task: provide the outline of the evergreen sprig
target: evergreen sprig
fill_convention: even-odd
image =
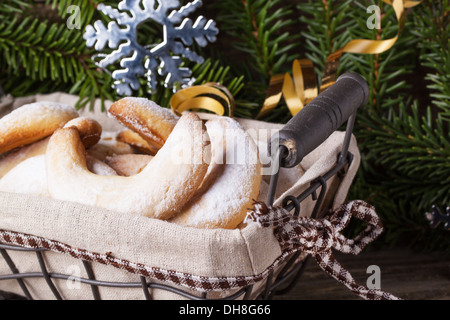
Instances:
[[[61,1],[47,0],[38,2],[30,0],[13,0],[0,3],[0,65],[1,71],[0,84],[6,92],[16,97],[57,91],[61,91],[80,96],[75,108],[92,107],[95,99],[100,98],[103,103],[107,99],[113,101],[121,98],[111,89],[113,81],[109,73],[99,69],[92,59],[94,53],[93,49],[87,48],[83,35],[86,26],[98,19],[108,22],[108,18],[100,13],[97,9],[97,4],[102,3],[117,7],[118,1],[86,0]],[[236,95],[242,90],[244,78],[242,75],[234,76],[229,72],[230,68],[225,66],[218,60],[213,62],[209,59],[204,63],[193,67],[193,77],[197,79],[196,84],[212,81],[220,82]],[[157,88],[156,92],[151,94],[142,90],[137,91],[134,95],[148,97],[160,104],[168,107],[170,98],[173,94],[173,90],[165,88],[160,82]],[[74,13],[67,9],[71,6],[77,6],[80,10],[79,28],[68,28],[67,21]],[[139,36],[144,39],[157,30],[156,26],[150,23],[143,25]],[[243,108],[241,113],[239,109],[236,114],[243,116],[250,114]]]
[[[217,18],[221,32],[225,33],[234,39],[230,44],[234,49],[245,55],[244,63],[249,65],[255,76],[268,80],[275,73],[280,72],[294,57],[291,49],[298,45],[294,40],[298,38],[287,29],[296,22],[291,16],[293,12],[291,4],[278,0],[250,0],[248,1],[222,1],[215,4],[220,12]]]
[[[222,39],[219,35],[219,50],[226,52],[222,57],[232,68],[233,74],[244,75],[246,80],[246,85],[242,91],[241,98],[237,101],[240,108],[246,109],[246,116],[256,116],[264,101],[270,77],[279,73],[289,71],[294,58],[298,58],[299,38],[297,27],[298,23],[295,18],[294,6],[289,2],[278,0],[258,0],[238,1],[226,0],[224,1],[211,2],[211,8],[216,11],[216,18]],[[283,106],[268,118],[280,122],[287,121],[286,105]]]
[[[371,89],[371,97],[369,103],[359,115],[356,132],[365,164],[362,169],[366,184],[364,188],[378,191],[370,196],[374,206],[391,209],[379,213],[385,221],[389,242],[395,242],[405,238],[412,243],[429,249],[436,248],[446,249],[445,245],[449,245],[446,235],[446,231],[430,229],[424,215],[434,204],[444,208],[450,203],[450,156],[449,149],[450,139],[446,117],[448,110],[448,83],[443,83],[448,75],[445,64],[441,63],[447,54],[442,49],[442,40],[436,35],[440,34],[442,38],[448,37],[448,32],[436,24],[444,15],[444,11],[438,10],[434,4],[432,11],[425,2],[422,7],[416,7],[411,13],[412,17],[407,21],[404,29],[395,45],[389,52],[364,59],[351,54],[350,59],[357,68],[357,72],[366,75]],[[435,112],[433,107],[427,104],[427,99],[419,99],[415,90],[417,86],[412,80],[411,74],[417,75],[417,68],[427,67],[427,73],[424,80],[434,80],[428,89],[434,89],[430,96],[434,98],[433,103],[440,108],[439,112]],[[388,19],[393,9],[385,8],[384,25],[389,25]],[[381,39],[395,35],[397,29],[392,26],[392,33],[381,34]],[[423,28],[424,24],[430,24],[430,20],[433,27]],[[421,48],[421,53],[417,54],[417,47]],[[353,191],[358,194],[355,183]],[[423,80],[419,85],[425,86]],[[427,237],[429,242],[423,242]]]
[[[318,84],[320,87],[321,77],[325,67],[325,62],[329,54],[333,53],[342,47],[352,39],[350,31],[355,26],[355,20],[349,18],[351,10],[352,0],[338,1],[318,1],[308,0],[308,2],[300,3],[296,6],[299,13],[299,21],[306,26],[306,30],[302,31],[301,34],[305,49],[304,57],[310,59],[314,65]],[[345,55],[341,58],[338,72],[348,69],[347,65],[348,55]]]
[[[99,97],[103,99],[112,97],[106,89],[110,82],[108,77],[97,70],[96,66],[90,59],[90,53],[86,48],[82,33],[79,29],[71,29],[67,27],[65,18],[56,15],[44,4],[31,1],[14,1],[7,4],[0,4],[0,45],[2,49],[0,60],[2,71],[1,84],[5,91],[15,96],[24,96],[37,93],[46,93],[60,90],[81,95],[77,107],[81,107]],[[92,6],[90,11],[86,9],[86,13],[95,11]],[[52,14],[45,15],[48,11]],[[8,8],[13,4],[13,8]]]
[[[428,72],[425,79],[429,81],[427,88],[431,91],[430,96],[434,105],[439,108],[440,115],[448,121],[450,121],[450,27],[449,15],[450,9],[450,4],[448,0],[444,0],[439,3],[429,2],[424,3],[420,10],[421,14],[414,15],[414,23],[415,27],[411,32],[420,40],[417,45],[420,50],[419,56],[422,66],[428,68],[432,72]]]
[[[447,231],[430,229],[424,215],[434,204],[444,208],[450,204],[450,137],[448,131],[449,91],[448,4],[447,0],[439,4],[424,3],[410,11],[403,30],[394,46],[382,54],[372,55],[344,53],[340,61],[338,72],[354,71],[362,75],[369,84],[370,95],[368,103],[358,111],[355,132],[362,157],[360,169],[350,191],[349,199],[364,199],[375,206],[385,226],[385,242],[392,244],[406,238],[410,244],[419,245],[428,249],[435,248],[448,249]],[[398,32],[398,22],[392,7],[380,1],[355,1],[335,0],[313,1],[309,0],[297,5],[298,9],[306,14],[301,15],[300,20],[308,28],[301,33],[306,51],[305,56],[314,62],[319,85],[327,56],[354,39],[369,39],[380,40],[393,38]],[[368,16],[366,8],[373,4],[381,6],[381,29],[369,29],[366,24]],[[425,90],[416,90],[419,85],[428,88],[433,106],[428,105],[430,99],[418,96]],[[423,80],[419,79],[418,68],[426,68],[426,74]]]

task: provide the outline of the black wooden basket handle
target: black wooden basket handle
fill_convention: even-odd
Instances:
[[[368,101],[369,91],[367,83],[363,77],[356,73],[348,72],[339,77],[334,84],[322,92],[295,115],[279,132],[277,136],[272,138],[269,144],[269,150],[276,150],[284,146],[280,161],[280,166],[290,168],[300,163],[303,158],[323,142],[336,130],[355,113],[357,109]],[[279,143],[279,148],[272,149],[274,143]]]

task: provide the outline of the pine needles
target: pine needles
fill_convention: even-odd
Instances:
[[[0,83],[4,91],[14,96],[24,96],[39,93],[48,93],[56,91],[61,91],[80,96],[76,108],[92,106],[96,98],[114,101],[121,98],[111,89],[112,81],[110,74],[98,68],[92,58],[94,51],[86,47],[83,35],[86,26],[98,19],[108,20],[95,9],[99,2],[117,7],[117,1],[85,0],[65,1],[47,0],[37,3],[31,0],[12,0],[0,3],[0,46],[1,50],[0,61],[1,72]],[[229,88],[232,93],[237,95],[244,85],[242,75],[232,76],[228,67],[221,65],[219,60],[212,62],[208,59],[204,64],[195,66],[193,76],[197,79],[196,84],[212,81],[220,82]],[[164,87],[161,82],[154,93],[150,93],[140,90],[134,95],[148,97],[167,108],[173,91]],[[141,37],[154,32],[151,25],[145,25]],[[70,10],[71,6],[76,6],[79,10],[79,20],[74,19],[74,12]],[[235,114],[242,116],[251,116],[249,112],[244,110]],[[75,22],[79,25],[70,27],[69,22]]]
[[[220,31],[226,42],[221,44],[220,49],[231,55],[222,57],[232,66],[232,72],[236,74],[245,75],[246,83],[238,103],[241,108],[246,110],[246,115],[255,117],[262,105],[265,97],[265,93],[271,76],[287,70],[291,64],[293,59],[298,58],[299,34],[292,30],[299,24],[296,20],[293,6],[289,2],[278,0],[259,0],[237,1],[227,0],[211,3],[212,8],[217,9],[217,20]],[[279,112],[271,119],[281,122],[286,121],[286,108]]]
[[[314,64],[319,86],[321,82],[321,76],[324,70],[327,56],[345,45],[352,37],[350,30],[359,19],[354,20],[350,18],[352,0],[340,1],[315,1],[309,0],[308,2],[298,4],[297,8],[299,12],[299,21],[308,27],[301,34],[305,47],[305,57],[311,60]],[[340,66],[338,70],[348,70],[347,65],[348,55],[344,55],[341,60]]]
[[[430,96],[434,105],[440,109],[440,115],[450,122],[450,24],[449,17],[450,7],[449,0],[444,0],[441,4],[431,3],[425,5],[420,9],[424,14],[414,16],[415,29],[411,32],[419,39],[418,46],[420,50],[420,58],[422,66],[430,69],[430,72],[426,75],[425,79],[429,81],[427,88],[430,89]]]
[[[430,229],[424,215],[434,205],[444,208],[450,204],[450,138],[448,130],[449,94],[449,54],[448,0],[440,4],[425,2],[411,11],[407,18],[405,26],[394,47],[384,53],[376,55],[351,54],[345,53],[342,57],[338,72],[354,71],[362,75],[368,82],[370,90],[369,102],[358,111],[355,133],[362,156],[361,168],[349,194],[349,199],[364,199],[375,206],[385,225],[385,241],[390,244],[406,239],[409,244],[428,249],[446,249],[450,247],[447,231],[440,229]],[[301,33],[306,49],[305,56],[314,62],[319,85],[327,56],[353,39],[390,39],[398,33],[397,21],[392,7],[379,1],[341,1],[337,0],[309,1],[297,5],[297,9],[305,13],[299,20],[308,27]],[[380,4],[381,14],[381,29],[370,29],[365,25],[369,16],[366,12],[367,6]],[[426,85],[418,76],[424,72]]]
[[[63,17],[55,16],[50,8],[43,7],[32,1],[14,1],[0,5],[0,44],[2,51],[0,62],[2,69],[1,85],[5,91],[15,96],[23,96],[38,93],[46,93],[59,90],[77,94],[81,96],[78,106],[82,106],[98,97],[104,98],[109,97],[108,90],[100,90],[109,86],[109,79],[102,74],[97,72],[96,67],[92,62],[80,30],[68,28]],[[94,11],[92,7],[90,11],[86,10],[87,15],[92,15]],[[51,13],[49,18],[44,13]]]
[[[449,0],[425,1],[410,10],[405,26],[393,48],[382,54],[370,55],[344,53],[337,72],[354,71],[366,78],[370,88],[370,101],[358,111],[355,133],[362,156],[361,167],[350,191],[349,198],[366,200],[375,206],[385,226],[384,240],[390,244],[406,239],[410,243],[429,249],[446,249],[450,247],[448,231],[441,229],[430,229],[423,215],[434,205],[444,208],[450,204],[450,47]],[[270,77],[278,73],[290,72],[293,59],[309,58],[314,64],[319,85],[327,56],[353,39],[387,39],[396,35],[398,22],[391,6],[379,0],[309,0],[295,1],[269,0],[223,0],[219,1],[204,1],[203,8],[207,15],[215,20],[220,31],[217,42],[205,49],[195,48],[207,60],[202,64],[190,66],[197,84],[208,82],[220,82],[231,91],[236,101],[236,117],[254,118],[263,104]],[[82,34],[87,25],[98,19],[109,20],[95,9],[99,2],[117,7],[117,1],[87,0],[10,0],[0,2],[0,84],[6,92],[16,96],[62,91],[80,96],[77,107],[89,106],[96,98],[115,100],[119,98],[111,88],[112,82],[110,74],[99,69],[91,59],[93,52],[86,47]],[[134,95],[147,97],[168,108],[173,91],[161,83],[153,94],[140,89]],[[379,5],[381,10],[381,29],[369,29],[366,24],[369,15],[366,10],[369,5]],[[264,121],[285,122],[291,117],[286,105],[280,104]],[[70,5],[80,6],[80,29],[68,28],[66,23],[72,14],[68,9]],[[149,24],[142,26],[143,37],[158,37],[160,30]]]

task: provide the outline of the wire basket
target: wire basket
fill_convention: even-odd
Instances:
[[[12,280],[16,281],[21,290],[20,295],[27,299],[34,299],[32,292],[28,287],[27,281],[31,279],[42,279],[55,299],[63,299],[64,295],[60,293],[54,281],[59,280],[74,281],[81,285],[90,287],[92,299],[101,299],[100,288],[104,287],[122,289],[130,289],[142,291],[142,299],[153,299],[152,290],[156,289],[166,291],[183,299],[211,299],[211,296],[208,291],[194,293],[188,290],[141,275],[136,276],[136,280],[123,282],[112,279],[107,281],[96,279],[92,266],[93,261],[81,260],[86,276],[74,276],[74,274],[53,272],[48,266],[46,256],[52,250],[42,247],[27,247],[20,244],[13,244],[0,241],[0,251],[2,258],[10,270],[9,274],[0,274],[0,289],[3,280]],[[336,101],[340,98],[332,95],[338,92],[342,96],[342,88],[335,88],[336,84],[345,85],[344,81],[334,84],[335,90],[330,90],[325,98],[323,94],[319,95],[322,99],[332,99],[332,103],[323,100],[332,107],[339,107],[339,120],[332,120],[332,130],[325,126],[325,132],[319,140],[306,141],[304,129],[299,121],[300,117],[293,117],[294,126],[297,131],[292,139],[296,140],[296,147],[301,143],[303,149],[288,150],[287,144],[291,149],[291,144],[283,143],[283,134],[281,134],[280,145],[277,153],[273,157],[283,167],[293,166],[287,163],[289,156],[294,152],[298,162],[346,121],[347,122],[342,147],[333,166],[324,174],[316,177],[301,194],[285,196],[282,202],[283,207],[295,216],[301,215],[302,203],[307,199],[313,201],[314,205],[312,211],[305,214],[315,219],[319,217],[330,208],[333,195],[336,189],[335,183],[341,181],[345,176],[354,156],[349,150],[357,109],[364,99],[353,99],[358,102]],[[276,295],[283,295],[290,291],[296,284],[304,270],[309,256],[298,250],[283,259],[283,263],[267,273],[261,281],[243,287],[227,295],[221,295],[219,298],[233,300],[240,299],[271,299]],[[21,272],[19,263],[14,260],[12,252],[19,252],[27,254],[29,259],[36,259],[39,268],[31,272]],[[272,205],[278,182],[278,171],[271,176],[266,204]],[[351,93],[345,92],[344,98],[352,97]],[[309,105],[303,109],[314,110]],[[335,115],[338,111],[334,110],[330,111]],[[283,128],[289,128],[291,122]],[[345,109],[341,111],[340,104]],[[333,186],[329,185],[333,179]],[[356,89],[350,88],[354,93]],[[317,101],[319,108],[321,102]],[[218,299],[216,295],[212,299]],[[323,119],[323,115],[318,114]],[[314,106],[313,102],[309,103]]]

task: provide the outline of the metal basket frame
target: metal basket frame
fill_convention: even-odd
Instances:
[[[63,300],[52,279],[57,279],[77,281],[91,287],[92,296],[94,300],[100,300],[99,287],[130,288],[141,289],[146,300],[152,300],[150,289],[154,288],[166,290],[192,300],[208,300],[207,292],[203,292],[199,297],[184,290],[165,284],[148,281],[146,277],[140,276],[140,281],[128,282],[100,281],[95,278],[90,262],[82,260],[88,278],[51,272],[47,268],[44,257],[47,248],[28,248],[0,243],[0,253],[10,269],[11,274],[0,275],[0,280],[17,280],[25,299],[34,300],[24,281],[28,278],[44,278],[55,299]],[[324,203],[328,182],[334,175],[341,179],[345,174],[353,159],[353,154],[348,151],[353,130],[356,114],[356,110],[348,119],[342,149],[333,167],[323,175],[316,178],[305,191],[296,197],[291,195],[284,198],[282,204],[285,209],[289,211],[294,210],[294,216],[299,215],[301,202],[310,196],[315,203],[311,218],[317,218],[321,216],[319,210]],[[273,272],[268,275],[264,288],[256,299],[270,300],[276,295],[283,295],[290,291],[297,283],[305,268],[309,255],[300,260],[301,252],[299,251],[292,254],[286,261],[280,272],[275,276]],[[40,267],[40,271],[21,273],[7,251],[22,251],[34,253]],[[224,298],[225,300],[248,299],[252,294],[254,285],[249,285]],[[271,176],[267,201],[267,205],[272,205],[277,186],[278,172]],[[280,163],[284,152],[281,146],[274,159]],[[319,187],[320,191],[317,196]]]

